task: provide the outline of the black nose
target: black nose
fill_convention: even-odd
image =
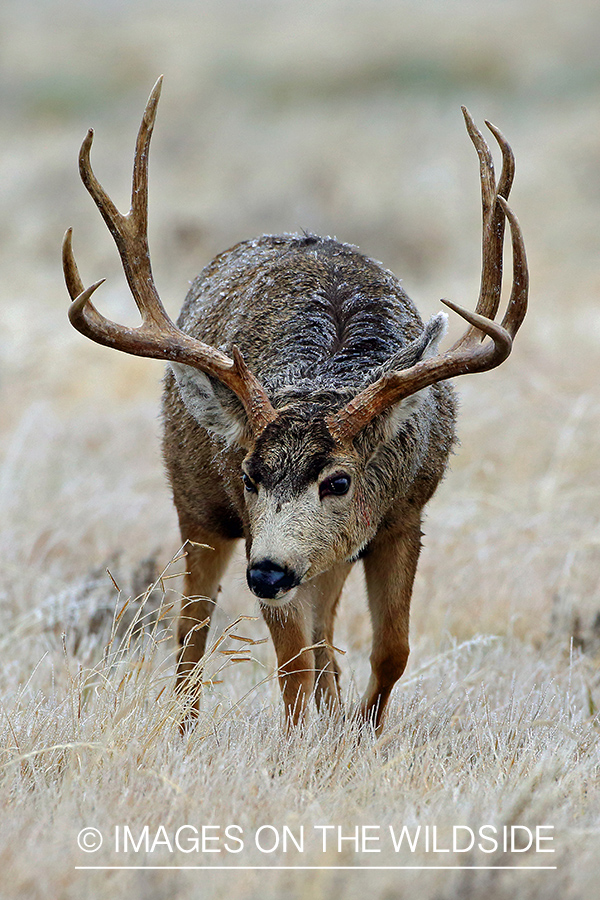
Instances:
[[[252,592],[261,599],[271,599],[297,585],[299,581],[295,573],[291,570],[265,558],[247,569],[247,582]]]

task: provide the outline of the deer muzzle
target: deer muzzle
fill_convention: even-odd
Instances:
[[[298,585],[301,579],[296,572],[269,559],[264,559],[250,565],[247,570],[247,582],[250,589],[258,598],[271,600],[276,599]]]

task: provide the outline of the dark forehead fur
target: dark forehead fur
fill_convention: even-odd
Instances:
[[[261,434],[247,463],[248,474],[255,481],[271,491],[275,490],[291,496],[301,494],[310,483],[314,482],[323,468],[331,462],[335,444],[325,424],[322,411],[309,402],[295,405],[280,412],[276,420],[267,426]]]

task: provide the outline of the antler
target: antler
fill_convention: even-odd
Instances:
[[[526,314],[529,281],[526,255],[520,226],[507,201],[514,175],[514,156],[509,144],[497,128],[486,121],[487,126],[495,137],[502,151],[503,165],[499,182],[496,188],[492,155],[486,142],[467,109],[462,107],[468,132],[479,156],[483,219],[481,287],[475,312],[471,312],[448,300],[441,300],[471,325],[459,340],[444,354],[423,360],[407,369],[386,374],[362,391],[342,409],[328,418],[327,425],[333,437],[341,443],[347,443],[378,414],[403,399],[434,383],[460,375],[485,371],[500,365],[510,354],[513,340]],[[500,301],[502,284],[502,264],[505,216],[509,223],[512,241],[513,275],[511,295],[501,325],[494,321]]]
[[[147,236],[148,180],[148,154],[162,83],[162,75],[157,81],[148,100],[137,137],[133,171],[131,209],[126,215],[120,213],[93,173],[89,159],[94,130],[89,130],[79,153],[79,168],[81,179],[97,206],[117,246],[126,278],[142,319],[142,324],[135,329],[112,322],[99,313],[90,299],[104,279],[84,289],[72,250],[72,228],[66,232],[62,248],[63,272],[72,303],[69,309],[69,318],[73,326],[85,336],[101,344],[136,355],[184,363],[218,379],[235,393],[243,404],[253,431],[258,434],[276,415],[264,388],[247,367],[239,350],[234,346],[231,359],[227,355],[180,330],[171,320],[164,309],[153,280]]]

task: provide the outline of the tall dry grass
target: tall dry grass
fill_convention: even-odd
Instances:
[[[0,897],[311,897],[533,897],[590,898],[599,880],[598,765],[600,528],[598,510],[600,327],[599,301],[600,15],[591,0],[494,4],[341,0],[303,6],[266,0],[160,4],[21,2],[0,9],[0,602],[5,626],[0,637]],[[158,409],[161,366],[93,347],[69,328],[57,254],[63,230],[70,223],[85,282],[108,276],[97,301],[110,317],[135,322],[114,249],[77,177],[75,153],[88,126],[95,125],[94,168],[124,206],[135,130],[150,86],[161,70],[166,74],[151,164],[151,238],[156,279],[173,315],[189,281],[214,253],[249,235],[307,228],[356,243],[397,272],[425,315],[435,312],[439,295],[472,304],[477,292],[479,253],[477,163],[460,119],[459,103],[500,125],[518,154],[514,204],[526,236],[532,272],[532,307],[511,359],[499,371],[461,381],[461,445],[430,508],[413,603],[411,661],[391,703],[387,730],[377,742],[355,724],[312,715],[306,729],[290,739],[282,729],[273,653],[238,557],[224,585],[201,678],[202,709],[196,730],[179,735],[171,629],[185,564],[160,460]],[[393,850],[388,828],[437,826],[442,846],[454,826],[553,826],[555,854]],[[349,709],[368,675],[369,623],[359,569],[346,585],[336,633]],[[180,826],[239,825],[246,843],[241,853],[170,852],[167,839],[152,852],[114,852],[114,828],[126,826],[171,840]],[[359,826],[379,826],[381,853],[355,852],[349,841],[322,852],[317,825],[341,825],[347,837]],[[253,844],[256,830],[265,824],[305,835],[305,850],[262,852]],[[305,870],[175,870],[80,871],[78,865],[314,866]],[[106,844],[93,855],[78,849],[77,834],[89,825],[102,831]],[[485,865],[495,870],[364,870],[356,866]]]

